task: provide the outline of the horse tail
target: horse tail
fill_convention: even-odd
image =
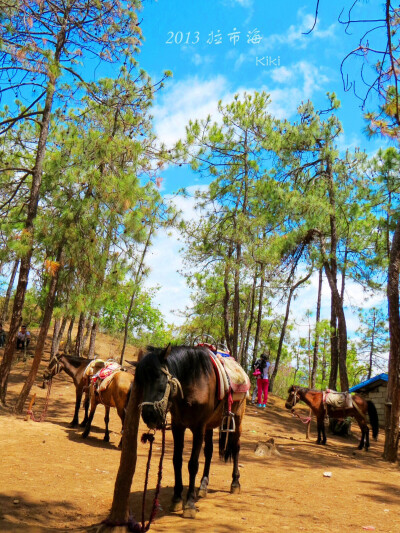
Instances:
[[[378,435],[379,431],[379,425],[378,414],[375,406],[373,402],[369,400],[367,403],[368,413],[372,429],[372,433],[375,440],[376,439]]]
[[[219,453],[220,459],[226,462],[231,461],[233,456],[233,439],[234,433],[229,432],[225,432],[219,431]]]

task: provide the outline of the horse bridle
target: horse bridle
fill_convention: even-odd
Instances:
[[[178,392],[180,392],[182,398],[184,397],[182,387],[178,379],[172,376],[167,367],[163,365],[160,370],[167,376],[167,382],[165,391],[162,399],[154,402],[143,402],[139,405],[139,409],[146,405],[151,405],[160,416],[165,421],[168,409],[169,398],[177,396]]]
[[[52,379],[55,375],[61,372],[62,368],[61,364],[57,356],[54,356],[54,358],[50,360],[48,367],[44,370],[49,374],[43,376],[43,381],[48,381]],[[54,366],[53,365],[50,371],[50,366],[54,360],[55,358],[56,362]]]

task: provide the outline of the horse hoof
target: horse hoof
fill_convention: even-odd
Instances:
[[[87,432],[83,432],[85,433],[82,433],[82,438],[84,439],[88,437],[88,433]]]
[[[170,512],[179,512],[183,510],[183,501],[181,500],[177,500],[179,501],[172,501],[171,504],[170,508]]]
[[[183,517],[192,519],[196,518],[197,510],[194,506],[192,507],[185,507],[183,511]]]
[[[109,442],[110,440],[109,436],[104,436],[104,442]]]
[[[205,498],[207,495],[208,489],[208,485],[209,481],[207,477],[204,477],[200,485],[198,493],[198,497],[201,498]]]
[[[76,425],[76,422],[72,421],[69,425],[70,428],[72,428],[76,427],[77,423]]]
[[[231,486],[231,491],[230,489],[231,494],[240,494],[241,490],[240,485]]]
[[[85,427],[87,422],[88,421],[83,420],[79,425],[81,427]]]

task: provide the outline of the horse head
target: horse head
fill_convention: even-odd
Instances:
[[[171,345],[169,344],[166,349],[155,349],[147,354],[138,364],[135,375],[137,384],[142,393],[142,402],[140,405],[142,412],[142,418],[146,425],[151,429],[160,429],[164,427],[166,422],[166,415],[171,403],[172,398],[180,391],[182,394],[182,389],[178,380],[170,374],[167,363],[167,359],[171,352]]]
[[[285,403],[285,407],[288,409],[293,409],[295,406],[300,400],[301,399],[299,395],[299,387],[294,385],[292,385],[289,389],[288,391],[289,395]]]
[[[45,388],[45,384],[52,379],[55,375],[61,371],[61,366],[60,359],[63,355],[58,353],[54,355],[51,358],[47,367],[44,371],[43,376],[43,388]]]

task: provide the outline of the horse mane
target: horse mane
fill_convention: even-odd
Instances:
[[[173,376],[177,377],[180,381],[187,382],[194,382],[201,374],[210,375],[214,372],[208,349],[203,347],[181,346],[172,346],[171,351],[166,360],[167,367]],[[145,366],[156,358],[160,360],[165,351],[165,348],[161,348],[147,347],[148,352],[143,358],[137,368],[137,375],[140,381],[143,377],[143,371]]]
[[[87,362],[88,365],[93,359],[90,359],[76,356],[70,355],[62,354],[62,357],[65,357],[73,366],[77,367],[81,365],[82,363]]]
[[[167,359],[167,364],[171,373],[179,379],[186,380],[189,382],[195,381],[201,374],[210,375],[214,372],[213,366],[210,357],[209,349],[202,347],[180,346],[176,346],[171,348],[171,352]]]

